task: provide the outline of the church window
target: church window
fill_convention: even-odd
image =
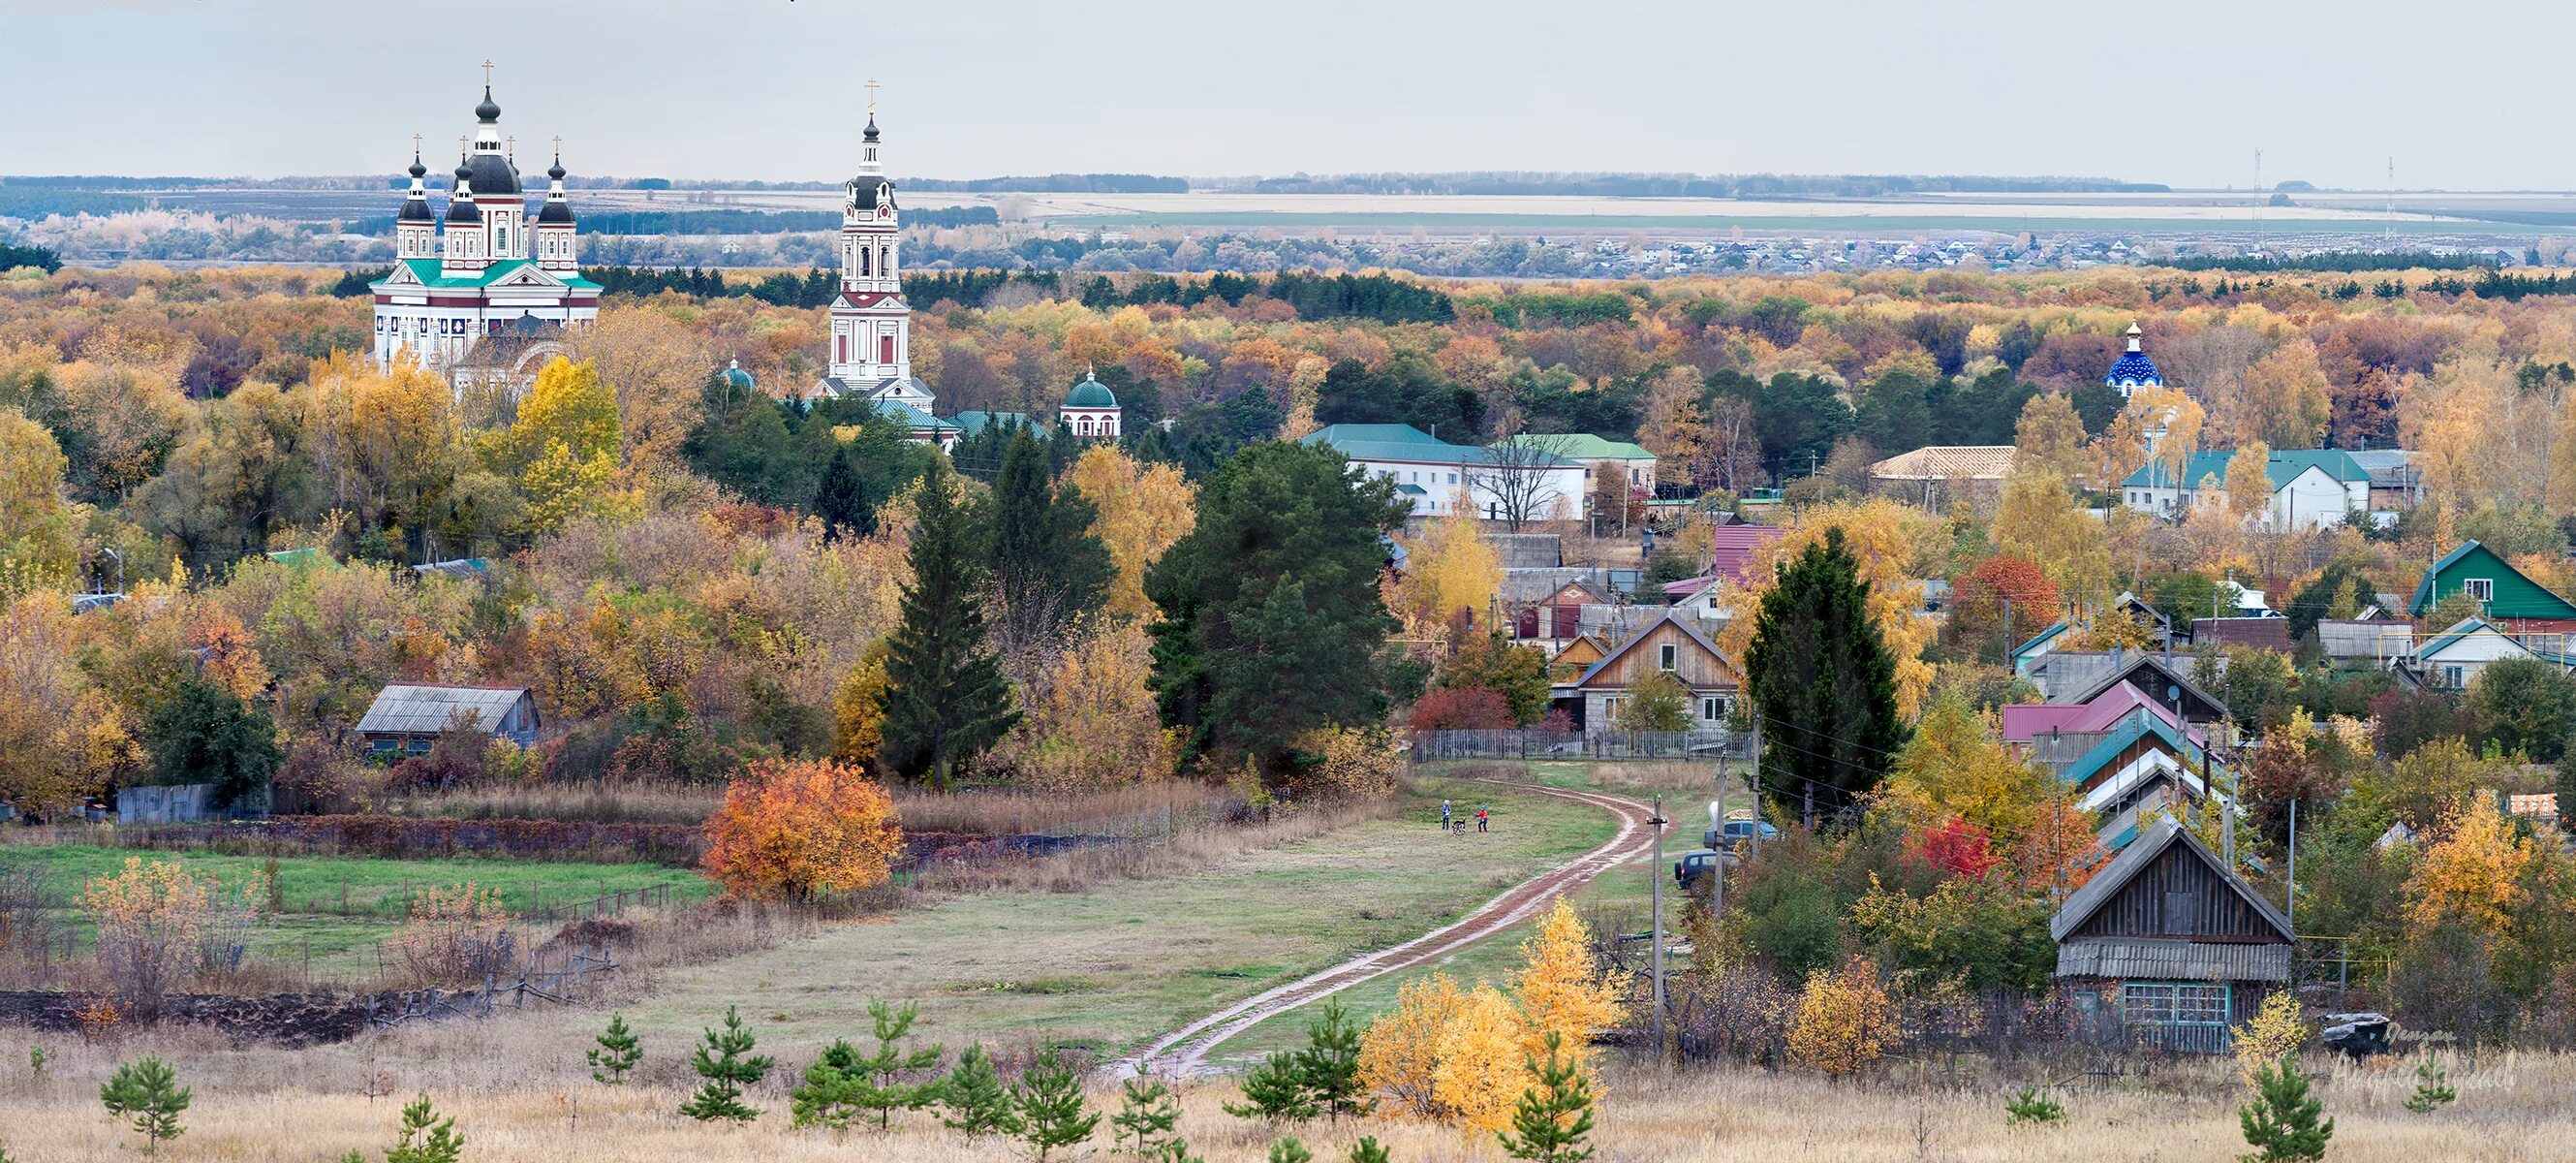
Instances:
[[[862,248],[860,256],[861,262],[861,276],[867,276],[872,274],[872,266],[873,250],[868,248]]]
[[[846,332],[836,335],[836,362],[845,363],[849,362],[849,343],[848,336]]]
[[[880,341],[880,363],[891,364],[895,362],[895,339],[893,335],[889,334],[882,337]]]

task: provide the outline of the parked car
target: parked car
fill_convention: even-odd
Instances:
[[[1705,847],[1730,849],[1745,839],[1756,838],[1761,841],[1779,840],[1781,833],[1777,828],[1765,821],[1742,819],[1725,821],[1722,829],[1712,828],[1704,832],[1703,840]]]
[[[1736,859],[1731,853],[1703,850],[1684,854],[1675,861],[1673,871],[1677,883],[1684,891],[1696,891],[1700,881],[1722,867],[1731,867]]]

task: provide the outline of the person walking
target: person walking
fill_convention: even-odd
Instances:
[[[1476,831],[1480,833],[1488,832],[1488,807],[1481,802],[1475,813]]]
[[[1453,811],[1452,802],[1445,798],[1441,806],[1441,827],[1444,832],[1452,830]]]

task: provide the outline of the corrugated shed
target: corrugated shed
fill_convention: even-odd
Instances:
[[[1992,446],[1927,446],[1875,463],[1870,470],[1874,478],[1887,481],[1948,481],[1952,480],[2001,481],[2010,472],[2016,453],[2014,445]]]
[[[2412,625],[2406,622],[2322,619],[2316,625],[2322,649],[2328,658],[2340,661],[2392,659],[2411,653],[2413,643]]]
[[[457,715],[471,713],[484,731],[498,731],[513,706],[529,696],[526,688],[413,685],[389,685],[380,692],[356,726],[361,734],[436,735]]]
[[[1488,534],[1485,539],[1498,555],[1501,568],[1506,570],[1527,569],[1555,569],[1563,566],[1562,539],[1559,534]]]
[[[2293,946],[2285,943],[2241,944],[2141,939],[2085,939],[2060,945],[2056,975],[2129,979],[2199,981],[2255,981],[2284,982],[2290,979]]]

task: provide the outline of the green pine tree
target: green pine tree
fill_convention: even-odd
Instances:
[[[1180,1109],[1177,1098],[1163,1082],[1149,1076],[1140,1075],[1123,1083],[1121,1111],[1110,1119],[1113,1129],[1113,1145],[1139,1158],[1153,1157],[1175,1138]]]
[[[1372,1136],[1365,1136],[1353,1145],[1347,1156],[1347,1163],[1390,1163],[1390,1153]]]
[[[955,1066],[940,1085],[940,1100],[945,1109],[943,1125],[976,1138],[996,1134],[1019,1135],[1024,1127],[1012,1094],[1005,1088],[988,1054],[979,1043],[962,1052]]]
[[[758,1117],[760,1111],[742,1102],[745,1087],[759,1083],[775,1062],[768,1056],[746,1056],[756,1045],[756,1037],[742,1024],[737,1007],[729,1006],[722,1033],[712,1028],[705,1030],[705,1044],[694,1053],[692,1066],[706,1081],[679,1110],[684,1114],[701,1121],[726,1120],[745,1123]]]
[[[2063,1121],[2065,1115],[2063,1105],[2041,1094],[2037,1087],[2024,1087],[2005,1105],[2008,1125],[2035,1124],[2051,1124]]]
[[[1070,484],[1057,488],[1052,482],[1055,474],[1042,443],[1022,428],[1012,435],[990,497],[990,568],[1004,607],[998,628],[1009,641],[1032,641],[1094,612],[1103,601],[1116,570],[1104,543],[1090,531],[1097,514],[1095,506]]]
[[[1373,1104],[1367,1098],[1368,1087],[1362,1082],[1359,1063],[1363,1030],[1351,1019],[1348,1009],[1337,999],[1328,999],[1318,1018],[1307,1025],[1308,1045],[1296,1054],[1296,1067],[1303,1087],[1312,1103],[1336,1124],[1341,1117],[1366,1114]]]
[[[865,537],[874,529],[874,509],[856,465],[852,449],[847,444],[838,444],[819,483],[813,500],[813,512],[823,522],[826,540]]]
[[[937,1098],[937,1082],[907,1083],[903,1076],[935,1068],[945,1050],[937,1045],[906,1050],[899,1046],[918,1017],[918,1006],[908,1002],[897,1008],[879,998],[869,1004],[877,1050],[864,1056],[846,1041],[836,1040],[806,1073],[805,1084],[792,1091],[794,1126],[821,1125],[842,1130],[872,1111],[880,1129],[887,1129],[895,1110],[921,1109]]]
[[[129,1119],[132,1129],[146,1138],[146,1154],[154,1153],[159,1142],[174,1139],[185,1133],[178,1116],[191,1105],[192,1089],[176,1087],[173,1068],[156,1056],[148,1056],[138,1061],[120,1065],[100,1090],[101,1100],[110,1116]]]
[[[404,1107],[398,1142],[386,1152],[385,1163],[458,1163],[465,1140],[455,1129],[455,1118],[439,1119],[425,1092]]]
[[[2334,1120],[2322,1118],[2322,1102],[2311,1096],[2309,1082],[2298,1070],[2296,1052],[2284,1053],[2276,1063],[2258,1066],[2255,1074],[2256,1102],[2239,1107],[2242,1134],[2255,1151],[2239,1157],[2246,1163],[2296,1163],[2321,1159],[2334,1130]]]
[[[992,746],[1018,719],[1009,685],[990,650],[982,614],[985,573],[969,515],[954,502],[951,473],[937,466],[923,479],[910,551],[912,578],[902,589],[900,622],[891,637],[880,759],[895,771],[945,789],[956,767]]]
[[[2438,1059],[2429,1058],[2416,1069],[2418,1084],[2414,1093],[2404,1104],[2408,1110],[2418,1113],[2429,1113],[2457,1099],[2456,1091],[2447,1081],[2447,1072]]]
[[[1100,1115],[1087,1110],[1079,1071],[1063,1062],[1057,1050],[1049,1047],[1025,1073],[1014,1098],[1023,1118],[1022,1138],[1032,1147],[1037,1163],[1044,1163],[1055,1150],[1075,1147],[1089,1140],[1100,1121]]]
[[[1592,1158],[1594,1151],[1585,1141],[1594,1126],[1591,1086],[1580,1067],[1561,1053],[1561,1035],[1551,1030],[1544,1039],[1548,1057],[1543,1065],[1534,1056],[1526,1062],[1534,1083],[1517,1101],[1510,1130],[1497,1133],[1507,1155],[1537,1163],[1577,1163]]]
[[[1246,1073],[1239,1084],[1246,1102],[1221,1104],[1225,1112],[1238,1118],[1293,1122],[1309,1120],[1318,1114],[1317,1101],[1309,1090],[1300,1055],[1292,1052],[1273,1053]]]
[[[641,1057],[640,1040],[631,1033],[620,1013],[613,1013],[605,1032],[596,1038],[597,1046],[587,1051],[585,1056],[596,1081],[611,1085],[622,1085],[625,1075],[639,1063]]]
[[[1876,786],[1906,734],[1896,710],[1895,661],[1866,608],[1870,591],[1838,527],[1780,569],[1777,583],[1761,597],[1753,638],[1744,655],[1747,690],[1766,742],[1761,759],[1763,784],[1788,805],[1802,808],[1811,794],[1818,812],[1839,809]]]
[[[1291,1135],[1284,1136],[1272,1145],[1266,1156],[1267,1163],[1312,1163],[1314,1155],[1299,1139]]]

